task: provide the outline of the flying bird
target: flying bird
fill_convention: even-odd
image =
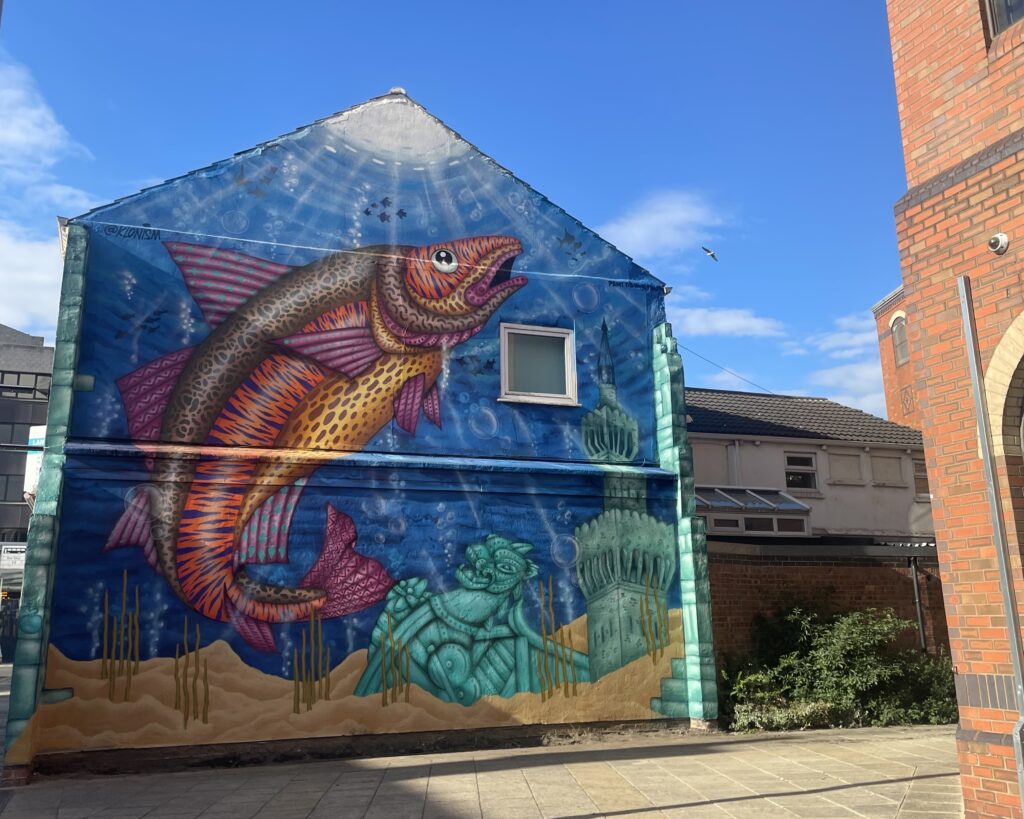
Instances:
[[[701,246],[701,248],[706,254],[709,257],[714,261],[718,261],[715,251],[712,250],[705,246]]]

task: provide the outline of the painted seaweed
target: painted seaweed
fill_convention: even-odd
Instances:
[[[138,673],[140,665],[140,598],[138,585],[134,585],[134,609],[128,607],[128,570],[122,571],[121,600],[118,612],[111,613],[109,590],[104,590],[102,649],[100,671],[101,679],[108,680],[107,695],[110,702],[130,700],[132,678]],[[121,690],[119,695],[119,681]]]
[[[292,656],[293,700],[293,713],[298,714],[304,708],[309,712],[317,702],[330,699],[330,648],[324,640],[322,619],[314,609],[306,627],[302,632],[301,648],[293,648]]]

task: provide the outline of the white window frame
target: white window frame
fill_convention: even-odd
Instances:
[[[931,502],[931,495],[930,490],[923,493],[919,491],[918,478],[925,478],[925,488],[928,488],[927,477],[928,479],[926,462],[923,457],[912,457],[912,467],[915,495],[915,501]]]
[[[786,451],[784,454],[784,478],[789,472],[811,474],[814,478],[814,487],[790,487],[786,478],[785,492],[794,493],[820,492],[818,476],[818,461],[815,452]],[[790,465],[789,460],[790,457],[810,458],[811,462],[811,466]]]
[[[579,406],[576,366],[575,338],[574,330],[565,328],[517,324],[509,323],[500,323],[500,367],[501,389],[498,401],[567,406]],[[561,394],[521,392],[509,390],[509,364],[510,360],[508,339],[510,334],[532,335],[562,338],[565,357],[565,371],[566,393]]]
[[[792,514],[786,514],[778,513],[770,515],[745,515],[741,512],[732,513],[728,512],[716,514],[706,513],[706,531],[708,535],[745,536],[777,538],[794,537],[808,537],[812,535],[809,517]],[[799,531],[782,531],[779,527],[779,522],[781,518],[801,521],[803,528]],[[771,522],[771,529],[747,528],[747,519],[765,520]],[[723,520],[733,521],[738,525],[734,526],[721,525]]]

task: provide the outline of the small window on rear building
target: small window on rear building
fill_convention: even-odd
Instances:
[[[785,453],[786,465],[785,476],[787,489],[804,489],[813,490],[817,488],[815,455],[811,453]]]
[[[906,363],[909,359],[909,350],[906,332],[906,319],[900,315],[891,323],[891,330],[892,342],[895,364],[898,367]]]
[[[926,462],[922,459],[913,459],[915,495],[922,498],[930,498],[930,492],[927,473]]]
[[[500,324],[501,360],[501,394],[498,400],[546,404],[578,405],[573,331],[569,329],[511,324]]]

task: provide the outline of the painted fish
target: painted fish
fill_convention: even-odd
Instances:
[[[414,435],[421,413],[440,428],[442,421],[437,381],[446,351],[478,333],[505,299],[527,282],[511,272],[522,247],[515,237],[484,236],[422,247],[376,246],[335,253],[300,267],[290,267],[229,250],[176,242],[165,243],[212,331],[198,346],[169,353],[118,380],[133,441],[233,447],[273,447],[280,452],[272,459],[153,457],[147,461],[153,477],[144,490],[133,492],[104,549],[137,544],[183,603],[208,618],[230,623],[251,646],[269,652],[275,648],[271,624],[307,619],[314,610],[325,619],[358,611],[382,599],[394,582],[380,563],[355,552],[356,528],[349,517],[328,504],[324,545],[315,563],[297,587],[274,586],[254,580],[245,569],[248,564],[288,563],[287,540],[291,517],[314,464],[288,457],[287,450],[359,451],[389,422]]]

